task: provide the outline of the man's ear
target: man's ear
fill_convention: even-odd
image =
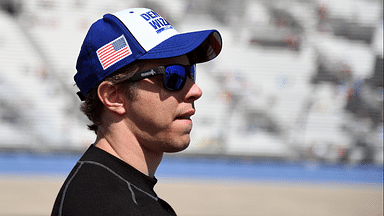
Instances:
[[[117,114],[121,115],[126,113],[126,112],[124,104],[125,101],[119,90],[119,87],[115,85],[108,81],[103,81],[99,86],[97,91],[99,99],[103,103],[106,108],[107,109]]]

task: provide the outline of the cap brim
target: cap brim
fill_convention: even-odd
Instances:
[[[198,48],[202,52],[198,54],[203,56],[195,63],[200,63],[211,60],[217,56],[220,52],[222,47],[222,40],[220,35],[217,30],[203,30],[205,31],[200,31],[184,33],[175,35],[169,38],[156,46],[138,59],[152,59],[169,58],[184,55],[190,53]]]

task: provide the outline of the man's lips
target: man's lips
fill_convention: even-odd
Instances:
[[[176,119],[190,119],[191,116],[195,114],[195,110],[193,109],[187,111],[185,112],[184,112],[181,114],[177,116],[176,115]]]

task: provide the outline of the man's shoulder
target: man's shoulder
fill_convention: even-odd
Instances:
[[[62,190],[64,190],[66,196],[72,195],[75,196],[84,196],[88,198],[95,197],[102,199],[106,195],[112,195],[116,196],[127,193],[127,186],[125,181],[118,177],[106,167],[101,164],[80,161],[73,169],[67,178],[63,186]]]
[[[78,163],[73,169],[67,178],[62,187],[55,203],[55,208],[60,209],[63,211],[70,211],[71,214],[79,212],[84,215],[100,215],[100,209],[109,209],[108,215],[111,209],[125,210],[134,210],[136,207],[134,202],[131,197],[131,193],[124,181],[114,176],[113,174],[103,167],[90,163]],[[97,210],[97,212],[91,212]]]

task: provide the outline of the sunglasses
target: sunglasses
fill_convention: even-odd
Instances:
[[[165,89],[172,91],[177,91],[181,90],[184,86],[188,77],[195,81],[195,75],[196,65],[186,65],[172,64],[174,65],[161,66],[142,71],[136,73],[129,79],[127,80],[132,81],[137,81],[154,76],[159,75],[163,75],[163,84]]]

